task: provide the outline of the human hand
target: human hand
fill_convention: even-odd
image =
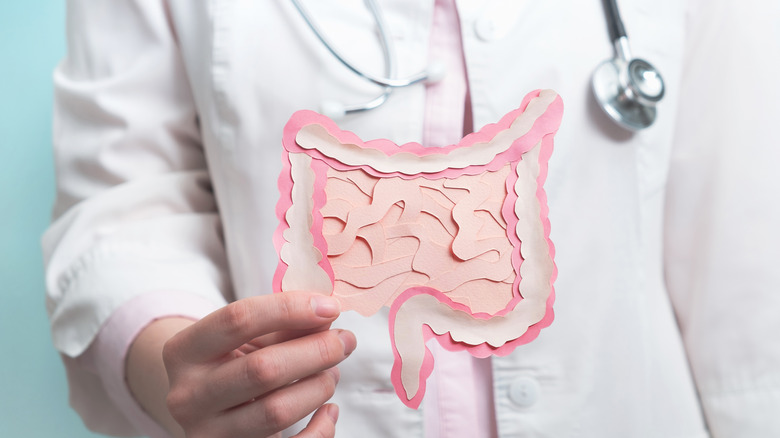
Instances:
[[[173,417],[183,428],[187,437],[267,437],[281,431],[316,410],[310,422],[298,437],[334,437],[338,409],[336,405],[324,404],[334,393],[340,375],[336,366],[355,349],[356,339],[350,331],[330,329],[330,324],[340,313],[339,302],[333,298],[317,294],[289,292],[244,299],[234,302],[184,329],[165,343],[163,358],[170,386],[167,398],[168,409]]]

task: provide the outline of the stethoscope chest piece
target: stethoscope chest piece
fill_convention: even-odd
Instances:
[[[595,98],[606,114],[622,127],[632,131],[636,131],[647,128],[653,124],[657,116],[656,104],[662,99],[665,93],[665,86],[662,76],[652,64],[640,58],[632,58],[625,29],[618,10],[616,0],[603,0],[610,34],[616,54],[613,59],[602,62],[595,71],[592,78],[592,87]]]
[[[606,114],[622,127],[633,131],[637,131],[648,127],[654,123],[657,115],[656,103],[663,97],[665,89],[663,79],[655,68],[649,63],[641,59],[633,59],[627,62],[619,58],[602,62],[593,73],[592,87],[594,95],[597,101]]]

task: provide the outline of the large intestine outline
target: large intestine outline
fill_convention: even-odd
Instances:
[[[561,98],[549,89],[528,94],[520,108],[451,147],[430,150],[414,143],[398,146],[386,140],[364,142],[321,115],[307,111],[295,113],[285,128],[282,172],[279,181],[281,197],[276,210],[281,223],[273,240],[281,257],[274,279],[274,291],[305,289],[337,296],[345,309],[371,315],[384,306],[390,307],[389,327],[395,359],[391,377],[397,394],[406,405],[416,409],[425,393],[425,382],[433,367],[433,358],[424,343],[432,337],[450,351],[466,350],[474,356],[506,355],[519,345],[532,341],[552,320],[556,271],[543,185],[554,136],[562,114]]]

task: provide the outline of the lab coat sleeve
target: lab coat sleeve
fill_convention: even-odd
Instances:
[[[57,179],[57,195],[53,223],[42,238],[46,265],[47,305],[55,347],[62,353],[71,387],[71,403],[91,429],[104,433],[125,435],[136,433],[114,405],[99,377],[77,359],[86,351],[111,316],[130,301],[142,297],[153,309],[155,296],[170,303],[169,294],[175,294],[177,301],[198,303],[181,307],[217,309],[231,296],[219,217],[200,137],[198,116],[164,1],[118,0],[103,2],[72,0],[67,3],[67,56],[55,71],[54,145]],[[149,320],[172,312],[162,305],[158,313],[146,312]]]
[[[667,284],[676,312],[705,416],[713,438],[752,438],[780,436],[780,270],[777,265],[780,260],[780,146],[780,79],[780,3],[751,0],[745,2],[697,0],[691,4],[687,59],[682,82],[679,116],[667,190],[665,242],[665,268]]]

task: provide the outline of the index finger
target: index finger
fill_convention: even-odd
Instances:
[[[181,332],[175,337],[176,351],[179,358],[188,362],[199,363],[222,357],[258,337],[283,330],[304,330],[319,327],[336,319],[340,313],[340,304],[335,298],[315,293],[293,292],[285,292],[247,298],[236,301],[210,314]]]

